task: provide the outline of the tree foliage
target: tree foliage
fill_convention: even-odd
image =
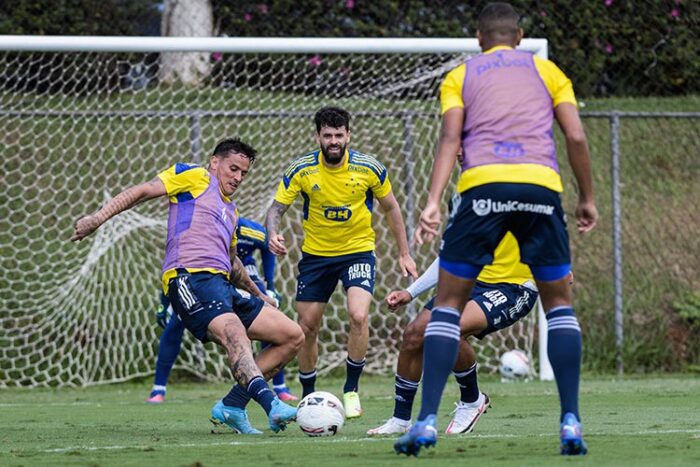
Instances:
[[[700,48],[696,45],[697,29],[700,24],[700,2],[685,0],[562,0],[553,3],[536,0],[512,0],[512,4],[521,15],[521,23],[527,37],[541,37],[549,39],[550,57],[571,77],[578,95],[582,96],[687,94],[700,92]],[[213,0],[219,32],[231,36],[394,37],[475,37],[477,18],[486,1],[381,0],[326,0],[302,2],[295,0],[274,0],[266,3],[260,0]]]
[[[138,35],[147,34],[160,20],[160,14],[157,8],[158,2],[151,0],[16,0],[0,2],[0,34],[37,35]]]

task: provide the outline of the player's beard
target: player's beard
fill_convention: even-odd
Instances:
[[[340,163],[344,157],[347,146],[347,145],[337,145],[333,146],[329,145],[327,146],[321,145],[324,160],[327,164],[334,165]],[[341,148],[337,156],[329,153],[329,149],[335,149],[337,148]]]

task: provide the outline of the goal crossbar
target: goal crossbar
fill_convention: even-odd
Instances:
[[[284,38],[254,37],[221,38],[217,37],[154,37],[92,36],[35,36],[5,35],[0,37],[0,50],[23,51],[72,52],[191,52],[254,53],[322,53],[326,54],[347,53],[454,53],[479,50],[478,40],[474,38],[341,38],[297,37]],[[518,48],[529,51],[546,58],[548,44],[545,38],[522,39]]]

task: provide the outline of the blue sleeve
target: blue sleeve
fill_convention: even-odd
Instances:
[[[274,280],[276,257],[269,249],[266,244],[264,247],[260,249],[262,260],[264,278],[266,282],[268,290],[275,290],[274,284]]]

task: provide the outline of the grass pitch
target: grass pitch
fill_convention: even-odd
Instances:
[[[480,387],[491,396],[492,406],[472,434],[453,437],[441,436],[436,449],[423,450],[418,460],[395,456],[392,448],[393,438],[368,438],[365,430],[381,423],[392,411],[393,379],[384,377],[363,377],[361,391],[365,413],[361,419],[349,421],[337,437],[310,439],[292,424],[286,432],[276,435],[267,430],[263,436],[247,437],[214,429],[208,420],[210,407],[227,391],[227,385],[186,383],[170,385],[166,404],[151,407],[143,402],[150,388],[147,382],[78,389],[12,389],[0,391],[2,426],[0,437],[0,465],[21,466],[66,465],[210,466],[218,465],[293,466],[399,465],[404,464],[511,466],[534,465],[541,467],[565,462],[590,465],[639,466],[700,465],[700,378],[689,376],[621,378],[586,378],[582,381],[581,404],[589,455],[581,458],[563,458],[558,455],[558,398],[555,384],[550,382],[504,384],[484,377]],[[444,429],[448,424],[453,402],[459,393],[451,379],[439,415],[439,428]],[[341,393],[342,380],[321,377],[318,389]],[[250,412],[253,425],[266,428],[262,409],[251,403]]]

